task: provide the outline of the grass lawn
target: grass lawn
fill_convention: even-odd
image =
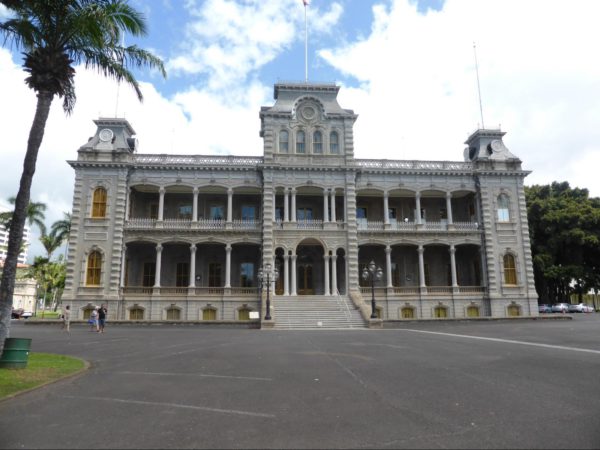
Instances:
[[[43,318],[44,320],[48,319],[52,319],[53,320],[58,319],[59,315],[59,312],[49,311],[45,311],[43,314]],[[37,315],[33,317],[38,320],[42,320],[42,313],[41,311],[37,311]]]
[[[40,385],[45,383],[59,379],[76,372],[82,369],[85,365],[84,361],[74,358],[61,355],[42,353],[29,353],[28,362],[26,369],[12,369],[0,368],[0,399],[4,398],[8,396]]]

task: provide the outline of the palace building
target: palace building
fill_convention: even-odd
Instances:
[[[354,158],[353,127],[358,115],[338,105],[336,84],[279,83],[274,86],[274,105],[260,108],[260,134],[264,142],[263,157],[138,154],[134,128],[123,118],[96,119],[97,133],[78,150],[78,159],[69,162],[76,172],[64,302],[71,302],[75,318],[86,318],[94,304],[107,303],[110,319],[140,321],[244,321],[258,316],[262,325],[280,328],[324,327],[339,328],[363,327],[391,320],[486,317],[532,316],[538,315],[524,192],[524,179],[528,173],[503,143],[504,131],[480,128],[467,139],[462,161],[409,161]],[[375,267],[373,276],[366,270],[372,261]]]

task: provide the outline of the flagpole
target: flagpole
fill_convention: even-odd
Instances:
[[[308,83],[308,36],[307,17],[307,8],[308,2],[304,1],[305,31],[305,83]]]
[[[479,102],[481,121],[482,129],[485,129],[483,115],[482,102],[480,84],[478,66],[477,56],[476,49],[476,45],[474,41],[473,43],[473,47],[475,63],[477,82],[478,92],[479,98]]]

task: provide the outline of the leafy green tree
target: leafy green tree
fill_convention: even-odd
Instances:
[[[68,114],[72,112],[76,99],[74,82],[75,70],[74,65],[82,64],[118,81],[124,81],[132,86],[141,101],[143,97],[137,81],[130,69],[138,67],[156,68],[165,76],[163,64],[161,60],[149,52],[136,46],[125,46],[121,44],[124,33],[140,36],[146,34],[146,23],[144,17],[125,0],[0,0],[0,4],[8,8],[10,14],[9,18],[0,23],[0,33],[4,38],[1,42],[7,42],[23,52],[24,57],[23,68],[29,75],[24,82],[36,93],[37,105],[28,140],[19,190],[16,197],[15,208],[9,235],[7,256],[0,284],[0,352],[2,351],[10,322],[11,306],[17,261],[38,153],[43,137],[52,101],[57,96],[63,99],[63,109]]]
[[[571,188],[567,182],[554,182],[549,185],[534,185],[525,189],[526,195],[536,289],[542,302],[551,303],[568,300],[571,293],[576,292],[580,297],[590,289],[600,287],[600,276],[597,272],[600,268],[600,199],[590,198],[587,189]]]
[[[47,253],[47,259],[51,261],[52,254],[55,250],[59,248],[61,244],[61,241],[55,235],[51,234],[46,234],[44,230],[39,239]]]

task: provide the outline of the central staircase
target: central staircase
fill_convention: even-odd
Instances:
[[[310,330],[319,329],[365,329],[367,325],[358,311],[347,296],[340,295],[332,296],[310,295],[300,296],[277,296],[273,304],[273,318],[275,322],[275,329],[295,330],[302,329]]]

